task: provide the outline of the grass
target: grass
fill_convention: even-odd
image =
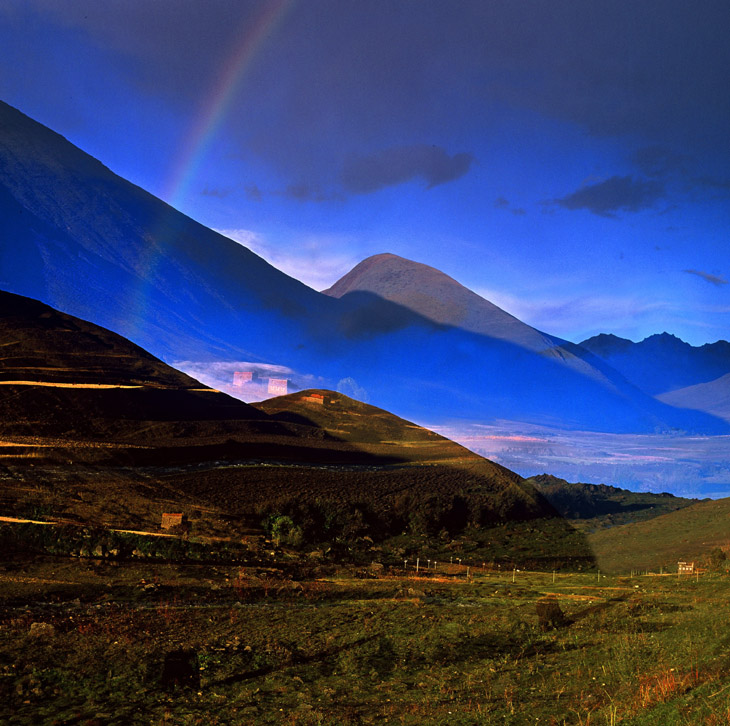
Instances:
[[[387,569],[366,580],[356,567],[336,567],[296,581],[277,568],[233,567],[41,559],[7,564],[0,574],[0,722],[11,724],[165,724],[539,724],[707,726],[730,723],[730,662],[725,624],[730,577],[710,574],[678,581],[676,577],[600,577],[595,573],[477,572],[468,579],[457,565],[424,577]],[[159,684],[165,653],[189,647],[197,653],[201,687],[168,691]],[[552,593],[572,623],[557,630],[540,630],[536,610],[537,599]],[[56,629],[49,637],[30,632],[32,623],[49,623]]]
[[[688,507],[645,521],[600,530],[588,535],[588,543],[595,554],[599,567],[604,570],[616,572],[663,567],[670,563],[676,566],[678,560],[700,560],[711,550],[717,548],[728,549],[730,545],[730,536],[727,525],[730,514],[730,498],[698,502]]]

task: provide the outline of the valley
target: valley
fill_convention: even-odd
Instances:
[[[725,622],[730,594],[730,344],[725,340],[728,282],[720,262],[725,166],[702,168],[703,148],[679,154],[675,137],[643,139],[652,119],[641,112],[651,93],[625,104],[608,68],[591,65],[602,52],[577,6],[500,25],[511,4],[427,2],[391,27],[378,4],[264,2],[242,3],[16,4],[0,15],[15,31],[31,18],[41,32],[31,51],[53,53],[53,83],[94,57],[108,73],[97,84],[123,96],[134,87],[133,117],[92,101],[85,73],[49,92],[50,104],[74,102],[58,119],[67,138],[0,100],[0,723],[18,726],[238,725],[361,726],[368,725],[721,726],[730,724],[730,663]],[[654,78],[632,63],[629,86],[658,90],[660,128],[699,113],[673,114],[665,78],[685,77],[647,37],[665,28],[653,9],[644,37],[627,32],[641,23],[641,3],[614,28],[621,42],[609,55],[611,70],[640,48],[662,60]],[[611,103],[583,128],[562,111],[549,121],[555,156],[549,161],[540,119],[577,67],[586,74],[568,92],[572,109],[605,84]],[[142,59],[147,42],[186,88],[172,106]],[[523,117],[507,85],[529,87],[531,72],[519,59],[540,48],[539,96]],[[411,72],[390,88],[411,30],[426,18],[434,25],[418,38]],[[250,92],[226,138],[217,132],[238,87]],[[215,48],[216,67],[206,68],[205,46],[235,30],[235,55],[224,64],[229,42]],[[446,82],[451,65],[459,71],[414,114],[411,103],[434,77]],[[468,71],[473,30],[508,30],[478,43],[478,73]],[[342,86],[364,127],[344,134]],[[322,54],[319,73],[299,78],[299,52]],[[147,97],[155,99],[155,133],[141,139]],[[279,68],[271,83],[256,83],[265,57]],[[493,99],[481,109],[473,90],[467,107],[456,102],[467,87]],[[100,49],[127,71],[123,82],[100,60]],[[438,135],[458,117],[462,130],[441,147]],[[176,125],[190,103],[198,109],[189,130]],[[710,71],[686,77],[701,95]],[[2,22],[2,53],[18,53]],[[676,35],[666,47],[704,49]],[[4,64],[0,85],[26,65]],[[574,56],[560,55],[579,38],[587,46]],[[386,4],[389,14],[406,12],[410,4]],[[287,132],[276,141],[267,134],[283,122]],[[388,102],[377,109],[378,89],[387,86]],[[555,55],[558,85],[546,83]],[[273,39],[290,42],[260,56]],[[473,22],[448,30],[465,12]],[[541,130],[524,146],[524,129]]]
[[[444,435],[526,477],[549,473],[571,481],[605,483],[637,491],[674,493],[680,496],[703,498],[730,497],[730,439],[726,436],[703,436],[675,433],[638,435],[584,431],[567,431],[547,426],[532,426],[517,422],[501,421],[492,425],[465,421],[452,421],[445,424],[424,424]]]

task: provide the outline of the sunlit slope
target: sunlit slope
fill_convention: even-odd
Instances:
[[[437,269],[390,253],[385,253],[372,256],[362,261],[323,293],[339,298],[356,291],[370,292],[403,306],[441,324],[458,327],[478,334],[506,340],[538,352],[553,348],[559,341],[531,327],[475,293]]]
[[[510,514],[521,517],[554,516],[554,511],[537,493],[534,488],[513,472],[480,456],[444,437],[383,410],[332,391],[313,389],[268,400],[254,406],[276,420],[302,426],[314,425],[336,438],[352,445],[374,457],[396,457],[408,465],[408,476],[419,482],[417,490],[426,496],[430,486],[441,495],[463,494],[491,498],[496,518]],[[392,494],[402,488],[403,471],[393,470],[387,478],[379,474],[372,479]],[[369,499],[378,498],[375,489],[361,491],[359,495]]]
[[[703,501],[677,511],[647,521],[603,529],[588,536],[588,542],[602,570],[619,573],[650,568],[658,571],[660,567],[676,569],[677,562],[681,560],[697,561],[708,555],[711,550],[718,547],[730,550],[730,497],[721,500]]]

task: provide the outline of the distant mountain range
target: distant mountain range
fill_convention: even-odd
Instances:
[[[641,390],[672,406],[702,411],[730,422],[730,343],[723,340],[695,347],[668,333],[663,333],[651,336],[637,343],[609,334],[602,334],[583,341],[580,345],[618,371]]]
[[[662,394],[682,388],[712,381],[730,372],[730,343],[723,340],[697,347],[692,346],[667,332],[650,336],[637,343],[609,334],[600,334],[578,344],[603,360],[618,371],[643,391],[652,395]]]
[[[208,229],[116,175],[58,135],[4,104],[0,106],[0,287],[39,300],[110,329],[168,361],[248,361],[287,366],[332,388],[347,380],[369,395],[370,401],[404,416],[434,420],[461,417],[483,420],[508,419],[600,431],[683,430],[717,432],[729,430],[727,424],[713,416],[669,406],[639,390],[596,355],[535,330],[431,268],[392,256],[376,256],[321,295],[282,273],[245,248]]]

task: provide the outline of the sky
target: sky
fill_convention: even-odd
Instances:
[[[485,0],[0,0],[0,98],[56,131],[118,173],[206,225],[224,232],[287,273],[321,291],[370,254],[390,252],[436,267],[536,328],[577,342],[602,331],[637,340],[666,330],[695,345],[730,337],[730,42],[730,3],[722,1]]]

